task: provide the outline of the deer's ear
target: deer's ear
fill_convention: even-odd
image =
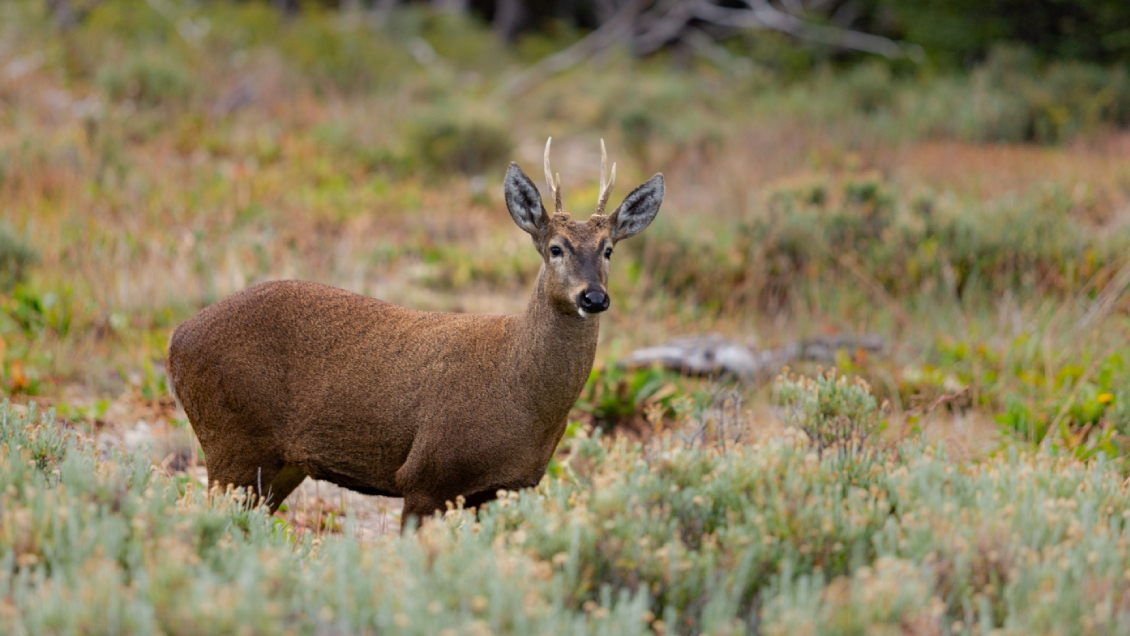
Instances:
[[[516,163],[511,162],[504,183],[504,194],[508,210],[515,223],[522,229],[536,238],[543,235],[548,224],[548,217],[544,208],[539,192],[534,184]]]
[[[657,174],[630,193],[610,217],[611,231],[611,239],[617,242],[635,235],[643,231],[653,221],[659,210],[664,194],[664,180],[662,174]]]

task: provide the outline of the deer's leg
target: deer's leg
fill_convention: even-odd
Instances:
[[[233,435],[220,439],[210,440],[210,444],[204,448],[209,484],[225,489],[228,485],[245,490],[252,504],[258,503],[257,497],[270,497],[270,508],[273,513],[282,501],[301,481],[291,470],[283,474],[285,463],[280,457],[246,443]],[[282,478],[276,486],[275,481],[281,474]]]
[[[404,497],[404,506],[402,514],[401,531],[406,529],[410,520],[415,519],[418,528],[424,519],[430,517],[435,513],[446,509],[446,500],[428,493],[416,492],[414,493],[406,493]]]
[[[499,489],[490,489],[475,493],[465,497],[464,506],[465,509],[475,508],[476,510],[480,509],[485,504],[497,499],[497,494]]]
[[[236,488],[243,488],[252,503],[257,505],[259,497],[267,504],[271,513],[276,511],[290,493],[300,485],[307,475],[294,465],[288,465],[280,467],[281,461],[270,461],[263,465],[250,466],[240,465],[233,466],[222,462],[215,469],[209,461],[208,473],[209,483],[218,485],[224,490],[229,484]]]
[[[306,479],[307,475],[302,469],[292,464],[287,464],[276,474],[262,495],[266,499],[271,513],[276,511],[290,494]]]

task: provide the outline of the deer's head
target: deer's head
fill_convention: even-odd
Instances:
[[[559,176],[554,177],[549,164],[550,138],[545,149],[545,171],[547,183],[555,201],[555,213],[551,216],[546,212],[539,192],[534,184],[515,162],[510,164],[504,183],[505,198],[509,212],[516,224],[533,237],[534,243],[545,262],[545,289],[551,304],[561,312],[587,319],[608,309],[610,302],[607,290],[609,263],[616,243],[642,231],[653,221],[660,207],[664,193],[663,174],[657,174],[629,194],[614,212],[606,216],[604,212],[615,178],[615,163],[609,177],[605,148],[602,140],[601,186],[595,213],[586,221],[573,220],[563,209]]]

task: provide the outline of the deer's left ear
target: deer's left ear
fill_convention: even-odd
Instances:
[[[649,226],[658,213],[664,194],[664,181],[663,176],[660,172],[631,192],[609,218],[611,227],[611,238],[615,242],[631,237],[641,232]]]

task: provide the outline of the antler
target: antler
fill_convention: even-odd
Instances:
[[[616,174],[616,164],[613,163],[609,179],[607,172],[607,155],[603,139],[601,139],[601,169],[600,192],[596,209],[596,214],[603,214],[615,180]]]
[[[560,180],[559,173],[555,179],[551,171],[549,157],[552,137],[548,137],[545,149],[544,162],[544,167],[547,184],[555,199],[555,213],[563,213],[562,199],[560,189]]]

